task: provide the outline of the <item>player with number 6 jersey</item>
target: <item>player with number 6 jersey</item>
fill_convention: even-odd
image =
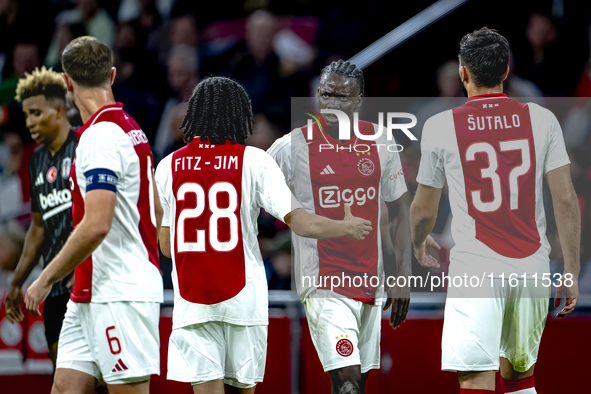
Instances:
[[[345,220],[330,220],[305,212],[288,189],[283,174],[272,158],[262,150],[244,145],[244,141],[252,132],[252,111],[249,98],[241,85],[229,78],[211,77],[201,82],[195,89],[182,125],[187,145],[169,155],[159,163],[156,173],[156,181],[164,212],[161,231],[159,235],[162,253],[172,256],[174,295],[173,330],[170,338],[168,361],[168,379],[192,383],[195,393],[224,393],[225,386],[237,387],[244,393],[253,393],[256,384],[263,379],[266,357],[268,314],[268,300],[266,276],[257,238],[257,218],[261,208],[290,226],[293,231],[303,236],[318,238],[348,236],[353,239],[362,239],[371,231],[370,222],[351,216],[347,206]]]
[[[460,44],[460,77],[468,98],[466,105],[434,115],[424,125],[421,143],[422,156],[417,180],[419,186],[411,208],[411,226],[415,256],[421,264],[430,259],[424,242],[434,223],[442,188],[447,179],[452,215],[452,235],[456,245],[451,249],[449,274],[451,278],[475,278],[484,281],[477,285],[471,280],[460,285],[454,280],[450,281],[445,311],[442,345],[442,370],[458,372],[461,393],[495,393],[495,371],[500,368],[504,393],[534,394],[533,372],[548,311],[550,289],[534,279],[549,276],[549,243],[547,238],[542,184],[546,178],[552,196],[556,221],[564,256],[566,285],[558,289],[557,300],[566,295],[566,306],[557,316],[564,317],[574,309],[578,295],[580,224],[578,204],[570,176],[569,161],[559,123],[552,112],[534,103],[524,103],[508,98],[503,92],[503,82],[508,72],[509,43],[495,30],[484,28],[464,36]]]
[[[157,233],[162,213],[153,178],[154,170],[153,159],[147,139],[140,127],[114,99],[111,88],[115,75],[110,48],[91,37],[79,37],[65,48],[62,59],[66,84],[80,111],[84,124],[77,132],[79,140],[70,180],[72,190],[74,231],[62,249],[27,292],[26,307],[34,313],[45,296],[45,288],[75,268],[75,284],[68,306],[59,340],[54,392],[92,393],[97,382],[103,379],[111,392],[148,393],[150,375],[159,373],[159,314],[164,292],[157,250]]]

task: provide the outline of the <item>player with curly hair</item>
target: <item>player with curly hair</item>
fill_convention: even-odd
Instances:
[[[242,86],[236,81],[221,76],[204,79],[194,90],[182,125],[187,145],[161,160],[156,172],[156,181],[164,212],[159,238],[162,252],[173,259],[173,281],[175,296],[172,333],[169,342],[168,379],[192,383],[194,393],[220,394],[231,392],[253,394],[257,383],[262,381],[266,359],[268,315],[268,300],[266,274],[257,240],[257,218],[261,208],[285,223],[298,235],[313,238],[349,237],[356,240],[362,239],[371,231],[370,222],[351,216],[349,208],[345,208],[345,220],[331,220],[307,213],[293,197],[277,164],[262,150],[244,145],[245,140],[253,131],[253,116],[250,100]]]

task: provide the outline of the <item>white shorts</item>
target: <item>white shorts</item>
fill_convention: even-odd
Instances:
[[[266,359],[268,326],[264,325],[252,326],[243,326],[213,321],[179,328],[172,331],[169,342],[167,379],[183,382],[189,382],[194,385],[216,380],[223,379],[225,384],[240,388],[250,388],[263,381]]]
[[[69,300],[58,343],[57,368],[74,369],[104,380],[108,384],[124,384],[145,381],[153,374],[160,374],[159,332],[160,304],[155,302],[76,303]]]
[[[365,373],[372,369],[380,369],[380,363],[381,305],[371,305],[324,290],[317,290],[304,301],[305,309],[309,328],[314,345],[325,372],[349,366],[361,365],[361,373]]]
[[[503,288],[500,279],[495,279],[496,284],[490,291],[491,298],[461,298],[462,290],[453,289],[454,297],[447,297],[445,309],[442,342],[442,371],[486,371],[499,369],[500,357],[507,358],[517,372],[525,372],[536,363],[540,343],[548,312],[550,289],[537,290],[536,296],[546,292],[548,297],[542,298],[530,298],[534,285],[533,281],[527,281],[527,286],[523,288],[523,279],[517,287],[511,287],[507,279]]]

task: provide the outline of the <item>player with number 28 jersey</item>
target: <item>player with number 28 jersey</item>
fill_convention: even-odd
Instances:
[[[371,230],[367,221],[347,215],[344,221],[330,220],[306,213],[287,187],[283,174],[273,159],[262,150],[244,145],[244,140],[252,131],[252,111],[249,98],[241,84],[227,78],[213,77],[204,80],[194,90],[183,124],[186,146],[170,154],[159,163],[156,173],[156,182],[164,213],[159,239],[162,252],[172,257],[174,294],[173,329],[169,342],[168,379],[192,383],[194,393],[222,394],[231,386],[239,388],[244,394],[254,392],[256,384],[262,381],[266,360],[268,313],[268,296],[265,270],[257,238],[257,220],[261,207],[301,235],[319,238],[347,236],[359,240]],[[355,221],[359,224],[359,237],[345,229]]]
[[[275,217],[282,218],[293,210],[291,195],[282,174],[270,156],[258,149],[238,144],[217,145],[195,139],[185,147],[169,155],[159,163],[156,174],[156,181],[165,213],[162,226],[171,228],[171,239],[173,266],[172,274],[175,293],[173,328],[211,321],[220,321],[247,326],[268,324],[267,284],[257,239],[257,215],[251,213],[262,207]]]

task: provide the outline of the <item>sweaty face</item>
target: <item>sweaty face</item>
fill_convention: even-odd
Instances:
[[[49,101],[49,103],[44,95],[36,95],[23,100],[23,110],[26,120],[26,125],[30,132],[33,139],[39,144],[49,144],[56,138],[59,132],[59,113],[58,108]]]
[[[329,74],[321,77],[318,93],[318,101],[319,109],[335,109],[340,110],[347,114],[350,119],[353,119],[353,113],[357,110],[361,92],[358,82],[354,78],[349,78],[334,74]],[[335,114],[322,114],[329,125],[334,125],[338,124],[338,120]]]

